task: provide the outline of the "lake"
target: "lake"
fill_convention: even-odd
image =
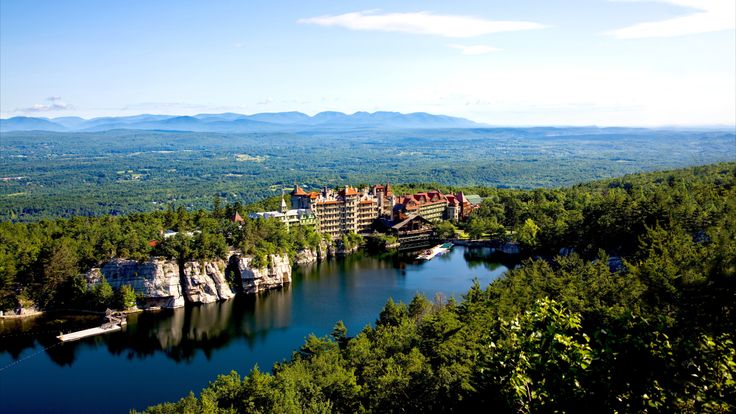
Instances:
[[[508,268],[485,257],[485,252],[457,246],[448,254],[420,264],[398,257],[377,257],[361,254],[295,268],[291,286],[255,296],[240,295],[232,300],[208,305],[194,305],[179,309],[129,315],[126,330],[60,345],[55,337],[59,332],[98,326],[102,319],[95,315],[67,317],[55,314],[19,321],[0,320],[0,399],[3,413],[70,412],[114,412],[127,413],[130,408],[142,409],[152,404],[180,399],[191,390],[197,393],[219,374],[235,370],[244,376],[256,363],[263,371],[269,371],[273,363],[289,358],[309,334],[328,335],[337,321],[342,319],[352,336],[374,322],[388,298],[407,303],[420,291],[432,300],[437,296],[460,298],[476,277],[484,287],[504,273]]]

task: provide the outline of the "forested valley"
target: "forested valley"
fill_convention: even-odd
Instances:
[[[0,220],[29,222],[47,218],[130,214],[136,212],[165,211],[171,204],[191,210],[212,209],[213,195],[219,195],[225,203],[248,204],[280,193],[281,188],[293,186],[294,181],[307,188],[365,183],[439,183],[443,185],[534,189],[540,187],[551,188],[646,171],[663,170],[733,160],[736,155],[734,130],[684,130],[629,128],[483,128],[420,130],[338,130],[273,133],[224,133],[116,130],[101,132],[3,132],[0,138]]]
[[[535,254],[489,286],[474,285],[460,300],[416,296],[408,305],[389,300],[372,326],[367,326],[354,337],[346,337],[347,328],[338,320],[331,334],[315,333],[288,360],[274,365],[270,373],[256,367],[244,378],[235,372],[217,377],[197,396],[193,393],[179,401],[150,407],[146,412],[470,412],[496,410],[503,412],[732,412],[736,407],[736,350],[734,346],[736,282],[736,164],[729,163],[676,171],[629,176],[562,189],[524,191],[488,189],[482,209],[471,221],[490,233],[511,225],[516,238]],[[622,266],[611,265],[610,254],[620,255]],[[555,254],[561,245],[567,250],[565,256]]]
[[[409,304],[388,302],[374,323],[350,338],[343,324],[337,320],[333,333],[314,332],[289,360],[275,364],[271,372],[256,367],[243,378],[235,372],[218,377],[204,390],[181,400],[149,408],[148,412],[376,412],[393,411],[460,412],[493,409],[521,412],[733,412],[736,402],[734,331],[736,288],[736,163],[724,163],[681,170],[632,175],[556,189],[477,189],[486,199],[462,230],[487,237],[504,238],[520,243],[528,259],[488,286],[476,285],[459,300],[418,296]],[[320,240],[315,233],[288,232],[266,221],[247,221],[240,232],[233,230],[226,216],[248,208],[227,204],[210,211],[173,210],[114,217],[45,220],[33,223],[1,223],[2,289],[7,299],[20,292],[45,306],[62,306],[69,290],[82,292],[77,274],[91,264],[110,256],[145,257],[151,254],[186,254],[190,257],[217,256],[229,244],[256,251],[285,251]],[[182,247],[183,238],[151,248],[147,242],[166,228],[201,231]],[[279,198],[269,200],[253,208],[270,208]]]

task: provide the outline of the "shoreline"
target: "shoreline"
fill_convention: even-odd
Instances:
[[[31,313],[17,314],[7,314],[0,315],[0,321],[9,320],[26,320],[47,315],[59,313],[97,315],[104,316],[106,311],[99,311],[86,309],[64,308],[57,309],[43,310],[37,310]],[[341,252],[331,255],[326,258],[321,260],[315,255],[316,260],[301,262],[293,261],[292,267],[308,265],[327,260],[345,258],[361,251],[370,255],[376,254],[376,252],[370,252],[361,248],[348,252]],[[112,309],[113,311],[125,314],[144,313],[151,313],[160,312],[169,309],[159,307],[141,308],[135,307],[127,310],[122,310]],[[464,243],[460,240],[456,239],[447,239],[452,242],[461,241],[457,245],[469,247],[479,247],[470,243]],[[393,254],[398,253],[394,250],[388,249],[377,255],[388,254]],[[474,240],[470,242],[488,243],[488,240]],[[247,294],[241,292],[238,294]]]
[[[6,314],[0,315],[0,320],[20,320],[58,313],[79,314],[98,315],[103,316],[107,313],[104,311],[100,311],[79,309],[59,308],[61,309],[42,310],[38,310],[32,313],[17,315],[10,315]],[[146,312],[156,312],[162,309],[141,309],[136,307],[126,310],[121,310],[111,309],[115,312],[119,312],[127,315],[130,314]]]

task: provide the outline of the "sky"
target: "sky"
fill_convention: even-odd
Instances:
[[[736,124],[736,0],[624,0],[336,1],[71,1],[0,0],[0,117],[23,116],[53,117],[66,116],[97,117],[147,113],[189,115],[200,113],[300,111],[311,115],[323,111],[372,111],[424,112],[458,116],[493,125],[697,126]]]

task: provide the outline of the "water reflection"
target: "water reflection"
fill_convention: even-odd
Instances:
[[[388,298],[408,303],[418,291],[431,298],[438,294],[445,298],[462,296],[476,278],[484,285],[501,276],[506,268],[483,256],[484,252],[470,251],[458,245],[450,254],[425,262],[416,262],[412,256],[389,255],[380,257],[357,254],[349,257],[295,268],[292,286],[256,296],[238,296],[230,301],[166,311],[130,315],[126,330],[59,345],[55,337],[61,331],[67,332],[97,326],[102,322],[98,315],[79,315],[69,318],[58,315],[48,315],[28,320],[0,320],[0,397],[3,412],[43,413],[51,411],[64,412],[97,412],[103,407],[110,412],[126,412],[132,407],[139,409],[158,402],[181,398],[190,390],[200,390],[217,375],[234,369],[243,374],[257,364],[266,371],[276,362],[289,357],[309,333],[327,335],[338,320],[343,320],[351,335],[374,321]],[[44,398],[38,398],[38,389],[44,390]],[[77,398],[80,389],[84,390],[84,398]],[[112,394],[110,389],[126,391]],[[5,371],[1,369],[20,360]]]
[[[502,268],[513,268],[518,265],[518,261],[514,258],[496,254],[493,248],[487,247],[470,247],[464,249],[463,255],[468,267],[472,269],[481,266],[492,272]]]
[[[113,355],[124,355],[129,359],[147,357],[159,352],[178,362],[191,360],[200,350],[209,359],[214,350],[225,347],[233,339],[244,338],[252,348],[258,338],[265,338],[271,331],[287,327],[291,324],[292,304],[290,286],[255,296],[239,296],[229,301],[210,304],[189,306],[179,309],[140,313],[128,315],[128,324],[123,333],[103,335],[79,341],[60,344],[47,350],[50,360],[61,366],[70,366],[75,360],[76,353],[81,349],[90,345],[103,346]],[[59,341],[54,337],[62,331],[66,332],[96,326],[103,320],[97,315],[69,315],[53,314],[32,319],[3,321],[0,325],[0,353],[8,353],[16,361],[25,349],[39,346],[44,348],[54,345]]]
[[[108,334],[69,343],[57,344],[56,334],[98,326],[103,319],[96,315],[72,315],[52,314],[24,320],[0,320],[0,356],[7,353],[11,361],[19,359],[25,350],[51,348],[46,351],[51,361],[60,366],[72,366],[79,352],[90,347],[104,347],[112,355],[123,356],[129,360],[149,357],[160,353],[177,362],[189,362],[201,351],[208,360],[216,350],[227,347],[232,341],[242,339],[252,350],[270,334],[306,320],[324,318],[326,330],[339,319],[356,324],[371,320],[389,297],[406,301],[421,290],[432,297],[436,291],[448,295],[463,291],[479,270],[489,271],[481,282],[488,283],[507,268],[490,258],[490,249],[468,249],[438,257],[427,263],[416,262],[411,255],[395,255],[371,256],[358,253],[342,259],[298,266],[292,285],[255,296],[240,295],[229,301],[203,305],[194,305],[179,309],[131,314],[124,332]],[[456,272],[460,262],[464,263],[466,276],[450,283],[448,275]],[[358,331],[362,326],[348,326]],[[295,308],[295,290],[298,303]]]

